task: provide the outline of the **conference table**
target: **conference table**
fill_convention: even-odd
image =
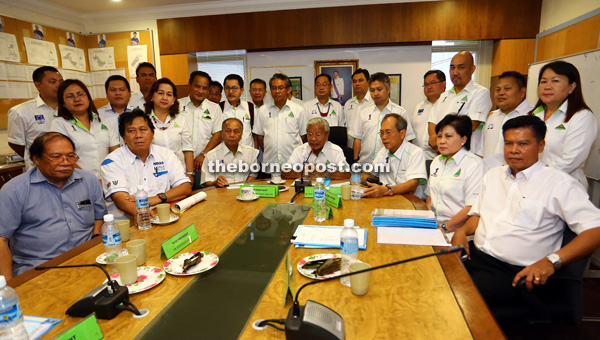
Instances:
[[[199,237],[180,252],[205,251],[219,255],[221,261],[211,270],[195,276],[167,276],[160,284],[146,291],[130,295],[130,301],[139,308],[149,310],[148,316],[135,319],[127,310],[111,320],[97,320],[106,339],[150,339],[157,338],[188,339],[285,339],[284,333],[269,327],[261,331],[254,329],[251,323],[259,319],[285,319],[293,299],[284,297],[288,287],[288,268],[293,269],[292,286],[295,290],[311,280],[297,273],[296,265],[302,258],[315,254],[340,252],[334,249],[309,249],[290,246],[290,237],[296,224],[315,224],[310,199],[300,195],[293,204],[288,204],[295,192],[292,188],[273,198],[261,198],[252,202],[237,201],[238,189],[206,188],[207,199],[181,214],[178,222],[144,231],[131,227],[131,240],[143,239],[147,241],[145,266],[162,267],[167,259],[161,256],[161,243],[193,223]],[[299,296],[301,306],[309,299],[331,308],[344,318],[347,339],[505,339],[503,334],[456,254],[433,257],[371,272],[369,293],[361,297],[354,295],[337,280],[307,287]],[[31,270],[9,281],[19,295],[24,314],[63,319],[41,339],[52,339],[83,319],[64,315],[67,308],[107,279],[97,268],[71,268],[39,271]],[[412,195],[398,195],[390,197],[343,201],[343,207],[333,209],[333,218],[321,223],[325,225],[343,225],[343,219],[353,218],[356,226],[368,229],[367,249],[359,251],[359,259],[374,266],[430,253],[441,247],[377,244],[377,229],[371,226],[371,213],[375,208],[398,209],[426,209],[425,203]],[[46,265],[92,264],[104,251],[100,238],[96,238],[47,262]],[[285,223],[269,221],[265,217],[278,212],[288,216]]]

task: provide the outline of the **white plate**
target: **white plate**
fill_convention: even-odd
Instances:
[[[283,189],[279,189],[280,194],[282,192],[288,191],[290,188],[291,187],[287,186]]]
[[[158,216],[151,218],[151,223],[157,225],[166,225],[172,223],[173,223],[179,219],[179,216],[175,214],[170,214],[170,220],[166,222],[160,222]]]
[[[124,285],[129,289],[129,294],[133,294],[141,292],[152,288],[156,286],[161,283],[164,279],[166,275],[164,270],[160,268],[148,266],[142,266],[137,268],[138,274],[138,278],[136,282],[132,284]],[[112,279],[117,281],[121,286],[122,284],[118,273],[111,275]]]
[[[311,279],[316,279],[320,280],[341,275],[341,270],[339,270],[324,276],[317,276],[313,273],[317,270],[315,269],[303,269],[302,267],[305,263],[323,259],[339,258],[342,256],[339,254],[317,254],[311,255],[306,257],[299,261],[298,266],[297,264],[297,269],[302,275]]]
[[[286,180],[283,179],[279,182],[274,182],[273,180],[269,180],[268,183],[275,185],[281,185],[286,183]]]
[[[100,264],[106,265],[106,253],[103,253],[96,258],[96,262]],[[122,255],[127,255],[128,253],[127,249],[125,248],[123,248],[121,252]]]
[[[255,194],[256,195],[251,198],[246,199],[244,198],[240,195],[236,197],[237,199],[241,201],[248,202],[257,200],[260,196]]]
[[[208,252],[202,252],[203,256],[201,262],[191,267],[185,274],[183,271],[183,264],[186,259],[199,252],[189,252],[180,254],[173,257],[164,263],[163,267],[164,271],[172,275],[179,276],[185,276],[198,274],[209,270],[216,266],[219,260],[218,256],[212,253]]]

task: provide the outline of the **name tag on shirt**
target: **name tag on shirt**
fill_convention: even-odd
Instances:
[[[42,115],[34,115],[34,116],[36,123],[40,124],[44,124],[45,122],[45,117]]]

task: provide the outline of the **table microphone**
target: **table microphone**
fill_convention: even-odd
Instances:
[[[312,152],[312,149],[304,161],[302,165],[301,175],[299,180],[296,180],[294,185],[296,193],[301,193],[305,192],[305,187],[313,186],[312,185],[310,180],[309,180],[305,182],[303,176],[305,169],[305,167]]]
[[[463,251],[465,249],[463,245],[455,247],[451,247],[443,250],[428,254],[382,265],[317,281],[312,281],[301,286],[297,292],[292,306],[285,320],[277,320],[284,322],[285,328],[286,340],[299,340],[303,339],[326,340],[334,340],[345,339],[345,329],[343,320],[341,316],[330,308],[309,299],[305,306],[300,306],[298,300],[299,293],[306,287],[310,285],[319,284],[327,281],[336,280],[345,277],[376,270],[433,256],[442,255]],[[269,321],[275,322],[275,320],[265,320],[257,326],[263,326],[267,325]]]
[[[85,267],[96,267],[101,269],[105,274],[108,280],[107,282],[96,288],[88,293],[84,297],[68,308],[65,314],[76,317],[85,317],[92,313],[96,313],[97,318],[110,320],[117,316],[121,311],[126,310],[130,311],[137,315],[141,315],[138,309],[128,300],[129,292],[127,287],[119,285],[117,281],[111,279],[108,273],[103,267],[98,264],[84,264],[80,265],[50,266],[39,266],[34,269],[37,270]]]

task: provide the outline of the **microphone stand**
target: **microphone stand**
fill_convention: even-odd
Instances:
[[[299,195],[300,194],[305,192],[305,188],[313,185],[311,183],[309,180],[306,184],[304,180],[303,176],[306,164],[307,163],[311,153],[312,153],[312,149],[306,158],[303,163],[302,169],[300,175],[300,180],[296,180],[294,185],[295,187],[295,195],[294,195],[289,203],[292,204],[296,201],[295,200]]]

